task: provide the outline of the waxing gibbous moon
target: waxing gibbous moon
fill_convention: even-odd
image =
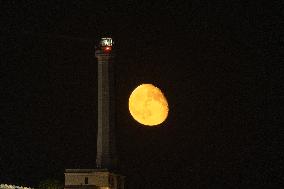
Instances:
[[[168,115],[169,110],[167,101],[165,97],[160,89],[151,84],[141,84],[136,88],[134,89],[129,98],[129,109],[130,113],[135,120],[140,123],[147,126],[155,126],[160,124],[165,121]]]

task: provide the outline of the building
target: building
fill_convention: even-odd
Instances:
[[[113,52],[113,40],[110,38],[101,38],[100,44],[95,53],[98,61],[98,123],[97,146],[96,169],[66,169],[65,174],[65,189],[113,189],[124,189],[124,176],[116,173],[117,164],[115,142],[115,126],[114,89],[113,64],[114,53]]]

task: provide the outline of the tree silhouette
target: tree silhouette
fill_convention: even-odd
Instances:
[[[41,181],[39,185],[39,189],[63,189],[64,187],[63,183],[57,180],[53,179],[46,179],[48,180]]]

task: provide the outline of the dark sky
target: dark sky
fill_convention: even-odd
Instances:
[[[94,46],[102,35],[111,35],[116,43],[116,100],[117,146],[120,162],[121,173],[125,175],[127,188],[251,188],[263,186],[267,188],[279,188],[283,182],[283,146],[280,142],[283,137],[283,129],[280,123],[283,99],[280,91],[283,78],[280,53],[283,48],[283,35],[280,31],[281,3],[254,1],[226,1],[217,3],[202,1],[186,1],[180,2],[170,1],[141,3],[137,1],[128,1],[123,3],[107,1],[65,1],[25,1],[11,1],[0,1],[1,62],[0,78],[0,183],[22,184],[36,187],[40,181],[49,178],[64,179],[64,168],[94,168],[96,151],[97,99],[97,64],[94,54]],[[167,98],[170,109],[169,116],[161,127],[153,128],[143,127],[133,120],[128,111],[128,98],[132,90],[141,83],[151,83],[159,87]]]

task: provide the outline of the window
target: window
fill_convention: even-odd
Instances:
[[[112,188],[114,185],[114,180],[113,176],[109,176],[109,184]]]
[[[118,176],[117,179],[117,188],[119,189],[123,188],[121,186],[121,180]]]
[[[88,184],[88,177],[85,177],[85,184]]]

